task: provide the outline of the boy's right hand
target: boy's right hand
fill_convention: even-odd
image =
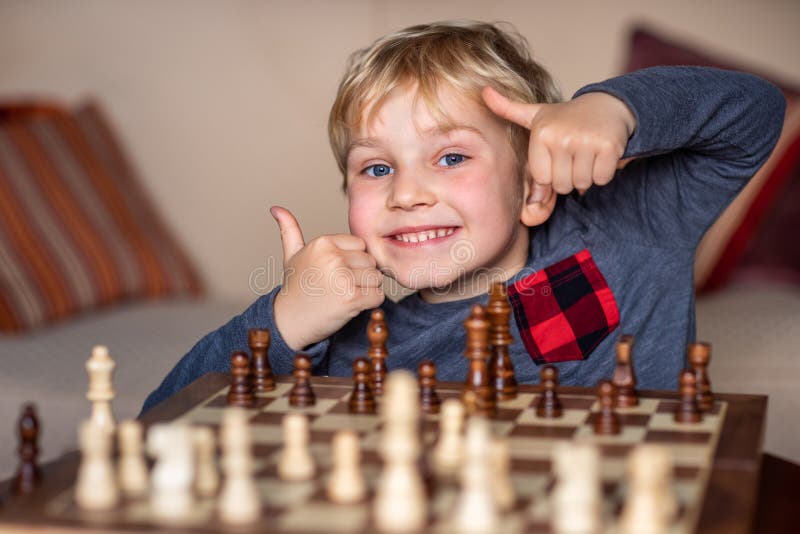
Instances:
[[[336,234],[319,236],[306,244],[297,220],[287,209],[274,205],[269,211],[278,223],[282,240],[284,273],[283,284],[274,301],[274,320],[283,339],[290,348],[296,351],[327,338],[338,330],[363,310],[380,306],[385,298],[381,286],[383,276],[376,266],[376,261],[366,250],[366,243],[359,237],[348,234]]]

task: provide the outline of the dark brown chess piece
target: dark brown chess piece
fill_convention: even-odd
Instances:
[[[232,382],[227,397],[227,404],[230,406],[236,406],[248,408],[252,406],[255,398],[252,389],[250,381],[250,360],[247,354],[240,351],[231,354],[231,368]]]
[[[696,423],[702,421],[702,413],[697,402],[697,392],[695,370],[686,368],[682,370],[679,376],[679,388],[680,400],[675,410],[674,417],[674,421],[682,423]]]
[[[512,361],[509,355],[508,347],[513,341],[510,331],[509,324],[511,313],[511,307],[508,301],[506,283],[501,281],[493,283],[490,288],[488,305],[486,310],[490,323],[489,341],[491,356],[489,367],[489,379],[494,388],[496,401],[513,400],[517,395],[517,383],[515,377],[515,372]]]
[[[713,408],[714,400],[708,373],[708,366],[710,362],[711,344],[700,342],[688,344],[688,359],[695,373],[697,392],[697,400],[699,408],[704,412],[708,412]]]
[[[383,310],[379,309],[374,309],[371,313],[371,319],[368,325],[367,333],[369,344],[368,355],[371,363],[370,380],[373,392],[377,397],[383,394],[387,371],[385,365],[385,361],[388,354],[386,347],[386,343],[388,338],[388,331],[384,316]]]
[[[475,415],[492,416],[496,414],[496,404],[494,391],[489,381],[487,360],[489,356],[488,349],[488,333],[489,325],[484,307],[476,303],[472,308],[470,317],[464,321],[467,337],[465,355],[469,362],[469,368],[464,388],[464,393],[471,391],[475,394]]]
[[[538,417],[550,419],[555,418],[560,418],[563,413],[562,406],[558,397],[556,389],[558,385],[558,372],[557,368],[551,365],[544,365],[540,371],[540,380],[541,392],[537,400],[536,411]]]
[[[374,397],[369,381],[370,377],[370,364],[367,358],[363,357],[357,357],[353,364],[353,376],[354,388],[351,394],[348,404],[349,413],[364,414],[373,414],[377,411]]]
[[[270,344],[270,332],[265,329],[250,329],[248,332],[248,340],[252,355],[251,366],[252,387],[255,393],[261,393],[271,391],[275,389],[275,382],[273,373],[268,358],[268,351]]]
[[[24,405],[18,420],[19,446],[18,451],[20,462],[11,486],[11,492],[15,495],[30,494],[41,481],[41,473],[37,463],[39,451],[38,446],[39,424],[34,405],[29,403]]]
[[[633,366],[632,359],[633,336],[629,335],[622,335],[619,339],[616,345],[616,364],[614,372],[612,376],[612,382],[616,389],[615,406],[618,408],[625,408],[637,406],[639,403],[638,395],[635,388],[636,384],[636,379]]]
[[[598,386],[597,392],[598,396],[598,401],[600,409],[599,413],[595,414],[594,427],[594,433],[600,435],[615,435],[620,433],[621,429],[621,424],[618,415],[614,412],[615,396],[615,387],[611,381],[607,380],[602,380]]]
[[[420,406],[423,412],[427,414],[439,414],[441,402],[435,389],[436,385],[436,367],[434,362],[429,360],[425,360],[420,363],[418,370]]]
[[[289,405],[297,407],[305,407],[314,405],[316,399],[310,383],[311,369],[312,364],[309,356],[305,354],[299,353],[294,357],[294,369],[293,374],[294,380],[294,384],[289,393]]]

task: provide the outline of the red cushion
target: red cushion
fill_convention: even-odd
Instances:
[[[800,227],[800,204],[796,200],[800,191],[800,89],[794,86],[760,73],[755,69],[709,55],[688,44],[660,36],[648,29],[639,27],[633,30],[626,72],[657,65],[701,65],[756,73],[772,81],[782,89],[787,99],[787,107],[783,132],[770,158],[708,232],[698,248],[695,272],[695,281],[698,292],[717,289],[735,281],[752,280],[782,280],[800,283],[800,240],[786,238],[787,233],[795,234]]]
[[[107,122],[96,105],[88,105],[73,113],[53,104],[0,105],[0,331],[20,331],[73,316],[79,312],[133,298],[147,298],[179,294],[200,294],[201,287],[194,268],[161,222],[142,190]]]

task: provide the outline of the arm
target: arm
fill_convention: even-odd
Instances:
[[[273,310],[275,299],[282,287],[278,286],[268,294],[261,297],[242,313],[217,330],[206,335],[188,352],[168,374],[157,389],[148,396],[142,409],[142,413],[169,397],[207,372],[228,372],[230,368],[230,354],[235,351],[245,351],[249,353],[248,342],[248,329],[253,328],[265,328],[271,331],[271,341],[268,353],[271,367],[276,374],[290,374],[293,369],[293,360],[295,352],[287,345],[276,325]],[[324,340],[303,350],[311,357],[315,370],[327,367],[326,357],[329,342]]]
[[[777,87],[755,76],[736,72],[694,67],[658,67],[640,71],[582,88],[575,97],[597,91],[612,95],[625,103],[635,116],[637,126],[625,149],[623,158],[637,158],[618,172],[612,183],[605,187],[590,189],[582,199],[596,223],[613,236],[651,246],[695,247],[707,229],[767,159],[779,137],[784,116],[785,100]]]

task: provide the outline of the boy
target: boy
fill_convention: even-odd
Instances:
[[[695,247],[707,228],[767,158],[780,132],[785,102],[777,88],[751,75],[699,68],[653,68],[585,87],[563,104],[548,73],[530,58],[523,37],[490,24],[466,22],[419,25],[385,37],[352,57],[331,111],[328,131],[349,201],[350,234],[322,236],[306,244],[297,222],[286,208],[271,208],[281,230],[285,270],[283,284],[258,300],[242,314],[201,340],[177,365],[145,403],[146,410],[208,371],[228,371],[230,352],[247,347],[247,328],[259,326],[272,330],[270,361],[276,373],[291,373],[294,353],[301,350],[311,356],[316,374],[350,376],[353,360],[367,352],[366,328],[371,308],[382,306],[390,331],[387,367],[415,369],[424,358],[436,361],[439,380],[463,380],[466,375],[463,323],[473,302],[484,302],[491,279],[505,280],[514,306],[511,354],[519,383],[536,383],[540,364],[556,363],[563,384],[592,386],[613,373],[616,330],[636,334],[636,372],[642,388],[672,388],[684,363],[684,348],[694,334],[693,264]],[[384,275],[417,292],[395,303],[385,299],[380,287]]]

